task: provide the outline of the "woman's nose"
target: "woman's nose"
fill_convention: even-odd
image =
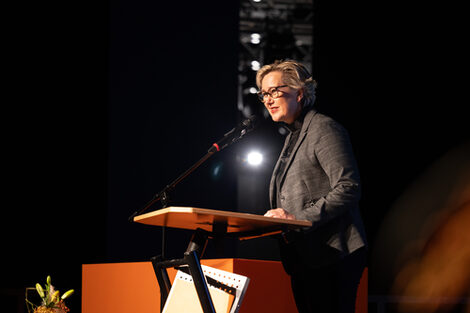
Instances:
[[[271,105],[274,101],[274,99],[270,96],[268,95],[265,99],[264,104],[267,106]]]

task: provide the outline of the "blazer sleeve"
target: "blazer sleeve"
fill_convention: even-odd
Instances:
[[[361,190],[359,173],[354,154],[347,131],[339,124],[333,120],[328,120],[315,127],[314,131],[313,140],[308,141],[308,153],[314,157],[328,178],[328,182],[329,186],[321,186],[327,191],[322,193],[320,197],[302,209],[297,218],[312,221],[312,227],[315,228],[351,209],[352,210],[358,207],[358,202],[361,195]],[[319,186],[309,186],[315,188]]]

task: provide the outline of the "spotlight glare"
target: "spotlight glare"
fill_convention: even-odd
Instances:
[[[261,35],[258,33],[252,33],[251,36],[251,40],[250,40],[252,44],[259,44],[261,41]]]
[[[247,160],[248,164],[252,165],[253,166],[258,166],[262,163],[263,159],[263,155],[261,153],[254,151],[252,152],[250,152],[247,156]]]
[[[251,69],[254,71],[258,71],[260,69],[261,65],[259,61],[258,61],[255,60],[251,62]]]
[[[254,87],[250,87],[249,90],[249,91],[251,94],[255,94],[259,91]]]

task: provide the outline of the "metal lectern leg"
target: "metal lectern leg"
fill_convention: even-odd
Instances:
[[[191,276],[192,276],[198,296],[201,305],[204,313],[216,313],[207,285],[203,271],[198,257],[196,251],[190,252],[185,252],[184,258],[187,262],[189,266]]]
[[[161,256],[159,255],[160,256],[152,257],[151,260],[154,271],[155,272],[160,289],[160,312],[162,312],[171,288],[171,283],[169,279],[168,273],[166,269],[167,268],[163,266],[163,260]]]
[[[209,233],[201,229],[197,229],[191,239],[183,259],[163,260],[161,256],[158,256],[151,258],[152,263],[160,289],[161,304],[160,308],[160,312],[162,312],[171,288],[171,284],[166,268],[187,265],[193,280],[200,303],[204,313],[216,313],[207,285],[203,271],[200,264],[199,255],[202,256],[208,239]]]

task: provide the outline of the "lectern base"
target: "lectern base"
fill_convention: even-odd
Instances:
[[[160,291],[151,262],[137,262],[131,263],[87,264],[82,266],[82,313],[127,313],[131,312],[148,313],[160,312]],[[284,272],[281,262],[239,259],[202,259],[201,264],[226,271],[243,275],[250,278],[250,283],[240,309],[239,313],[280,312],[296,312],[295,304],[290,287],[290,281],[288,275]],[[168,268],[169,279],[173,282],[176,272],[174,268]]]
[[[82,313],[127,313],[131,312],[148,313],[160,312],[160,291],[153,267],[151,262],[135,262],[127,263],[83,264],[82,269]],[[273,313],[296,312],[295,304],[290,287],[290,278],[284,271],[281,263],[274,261],[249,260],[243,259],[202,259],[201,264],[249,277],[250,283],[239,312],[244,313],[251,313],[268,312]],[[358,292],[357,306],[356,313],[367,313],[367,272],[364,272]],[[176,272],[174,268],[168,268],[169,279],[173,282]]]

